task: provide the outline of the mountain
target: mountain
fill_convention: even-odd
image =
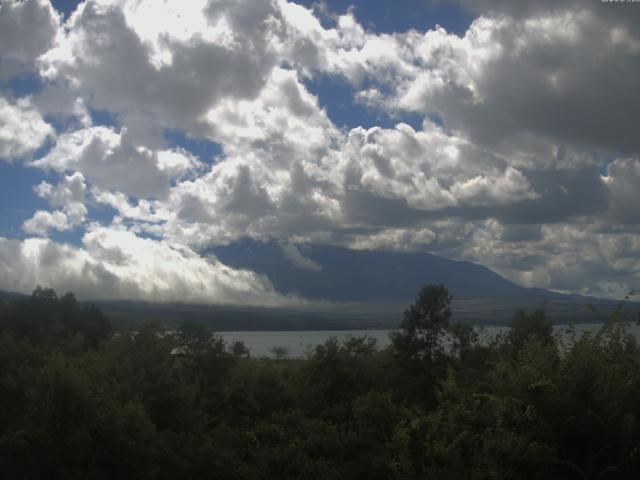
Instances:
[[[177,303],[153,303],[121,300],[88,302],[97,304],[113,319],[126,322],[153,319],[170,323],[189,321],[208,325],[217,330],[326,330],[380,328],[395,328],[402,317],[403,311],[413,302],[420,286],[431,283],[443,283],[454,296],[452,307],[454,320],[476,324],[507,325],[517,309],[544,308],[550,320],[555,323],[602,322],[617,306],[619,302],[574,295],[565,295],[536,288],[524,288],[504,278],[486,267],[469,262],[451,260],[426,253],[402,253],[375,251],[359,251],[324,245],[291,246],[272,241],[258,242],[247,238],[229,245],[217,247],[202,253],[214,253],[225,265],[251,270],[268,277],[278,292],[320,301],[303,306],[276,309],[244,306],[212,305],[193,305]],[[640,304],[628,303],[629,318],[635,321]],[[0,300],[19,298],[20,294],[0,292]]]
[[[209,253],[213,253],[225,264],[238,268],[251,270],[268,277],[278,292],[289,294],[296,294],[309,299],[339,302],[355,302],[412,301],[422,285],[432,283],[444,284],[457,297],[500,295],[555,294],[537,289],[526,289],[504,278],[486,267],[465,261],[456,261],[426,253],[403,253],[379,251],[361,251],[325,245],[311,245],[303,247],[283,246],[275,241],[260,242],[248,239],[243,239],[232,244],[213,248]]]
[[[308,299],[329,301],[325,306],[316,306],[305,312],[295,312],[294,316],[314,318],[313,325],[324,320],[328,324],[396,326],[405,308],[412,303],[421,286],[433,283],[444,284],[453,295],[452,313],[456,320],[476,324],[509,324],[514,312],[519,309],[544,308],[549,319],[555,323],[601,322],[618,306],[618,301],[575,295],[567,295],[538,288],[524,288],[483,266],[465,261],[455,261],[427,253],[414,253],[352,250],[328,245],[310,245],[294,247],[273,241],[260,242],[245,238],[229,245],[216,247],[206,252],[215,254],[223,263],[236,268],[252,270],[269,278],[277,291],[284,294],[294,294]],[[629,306],[635,313],[640,305],[632,302]],[[630,312],[629,319],[638,314]],[[280,312],[286,316],[292,313]]]
[[[20,293],[12,292],[10,292],[0,290],[0,301],[6,301],[22,299],[27,297],[28,296]]]

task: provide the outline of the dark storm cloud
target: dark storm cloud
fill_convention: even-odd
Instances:
[[[171,52],[171,62],[153,65],[151,46],[143,41],[127,22],[123,11],[115,6],[107,7],[88,2],[73,23],[73,33],[81,43],[73,51],[75,57],[72,63],[58,65],[53,62],[59,76],[74,80],[75,87],[89,98],[94,108],[118,113],[122,118],[147,116],[150,123],[162,123],[175,128],[195,128],[201,121],[202,115],[221,98],[249,98],[255,96],[263,85],[269,72],[276,62],[269,50],[267,43],[251,36],[259,32],[235,31],[240,44],[232,48],[207,42],[197,36],[187,41],[163,39],[163,46]]]
[[[345,194],[342,204],[342,208],[348,221],[355,224],[367,224],[365,225],[392,227],[413,225],[423,220],[440,216],[440,213],[414,209],[409,207],[406,200],[386,198],[369,192],[357,189],[348,189]]]
[[[573,171],[567,171],[547,170],[530,172],[527,177],[536,190],[541,194],[537,200],[526,200],[513,205],[495,209],[493,215],[502,222],[507,223],[525,224],[530,223],[551,223],[563,221],[570,221],[572,217],[585,216],[597,216],[606,211],[608,203],[608,191],[597,169],[592,168]]]
[[[542,13],[560,13],[567,10],[591,10],[597,13],[600,17],[621,22],[637,27],[640,20],[640,12],[634,2],[614,2],[599,0],[538,0],[534,1],[528,0],[457,0],[463,7],[476,14],[484,14],[491,13],[508,15],[515,18],[527,18]]]
[[[53,45],[56,32],[59,25],[59,20],[49,2],[44,0],[32,0],[27,2],[7,1],[0,2],[0,81],[24,73],[33,71],[36,58],[47,51]]]
[[[609,166],[606,179],[606,183],[610,193],[609,218],[613,223],[630,224],[640,225],[640,160],[636,159],[618,159]]]
[[[471,221],[496,218],[505,224],[529,224],[554,223],[571,220],[576,217],[602,215],[608,208],[610,191],[596,168],[578,170],[544,170],[527,172],[526,176],[532,187],[539,195],[537,199],[517,201],[505,205],[487,206],[464,205],[428,211],[411,208],[404,199],[391,199],[375,195],[369,192],[353,189],[348,190],[343,201],[343,207],[350,222],[395,227],[414,225],[426,220],[438,220],[450,218],[458,218]],[[636,191],[632,186],[626,189],[627,195]],[[506,237],[505,241],[517,241]]]
[[[508,242],[514,242],[537,241],[542,239],[542,233],[540,225],[505,225],[500,237],[500,240]]]
[[[566,10],[560,3],[553,9],[532,9],[531,16],[518,16],[507,21],[507,26],[495,27],[492,40],[494,46],[503,52],[487,62],[475,79],[474,95],[481,97],[480,101],[472,100],[473,95],[464,85],[452,83],[423,96],[424,108],[440,114],[447,125],[464,132],[476,141],[505,151],[536,148],[536,143],[545,140],[567,145],[579,150],[592,149],[617,153],[633,153],[640,150],[640,139],[635,126],[640,114],[640,97],[637,93],[637,80],[640,76],[640,22],[633,24],[622,20],[622,16],[602,16],[595,10]]]

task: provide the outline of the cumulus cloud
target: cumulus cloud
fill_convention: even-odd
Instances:
[[[34,109],[29,98],[24,98],[13,102],[4,98],[0,97],[0,160],[10,161],[27,157],[37,150],[49,137],[55,135],[52,127],[44,121],[38,111]]]
[[[609,210],[610,219],[613,222],[625,224],[640,224],[640,209],[637,204],[640,199],[639,185],[640,187],[640,159],[617,159],[609,165],[606,176],[603,179],[608,189],[610,197]]]
[[[84,176],[79,172],[65,177],[56,186],[44,181],[34,188],[35,192],[41,197],[48,200],[52,206],[59,207],[67,205],[70,203],[80,203],[84,201],[86,186]]]
[[[487,205],[505,203],[510,203],[521,200],[538,198],[538,196],[531,188],[530,183],[522,173],[512,167],[508,167],[503,174],[491,177],[488,175],[477,176],[465,181],[456,183],[452,187],[453,194],[463,202],[475,205]]]
[[[86,218],[88,211],[85,205],[85,179],[81,173],[77,172],[73,174],[63,177],[56,186],[44,181],[34,187],[35,194],[48,201],[51,206],[59,209],[50,212],[39,210],[29,219],[24,222],[22,228],[26,233],[44,236],[51,231],[66,231],[82,223]]]
[[[474,147],[462,138],[447,134],[435,124],[426,122],[422,131],[416,132],[409,125],[399,124],[393,129],[372,128],[366,132],[362,129],[353,129],[350,134],[349,151],[352,161],[352,181],[358,177],[358,184],[368,190],[384,197],[405,199],[411,207],[427,210],[437,210],[462,204],[483,205],[495,205],[516,202],[537,197],[523,173],[511,167],[505,168],[504,162]]]
[[[492,219],[474,227],[473,236],[460,248],[466,258],[491,264],[494,269],[525,286],[539,287],[606,297],[622,298],[637,284],[639,247],[637,232],[619,232],[602,230],[600,226],[583,221],[572,224],[552,224],[514,228],[510,226],[506,227]]]
[[[439,116],[447,125],[477,144],[489,147],[516,166],[560,166],[566,168],[593,161],[598,149],[619,152],[637,151],[640,146],[632,125],[640,112],[640,105],[636,100],[634,79],[638,76],[640,37],[637,27],[638,10],[632,4],[620,8],[592,1],[537,2],[472,2],[481,14],[461,37],[440,27],[423,32],[414,31],[380,34],[363,30],[350,15],[340,16],[334,28],[326,29],[319,25],[300,33],[315,40],[327,61],[315,63],[317,69],[343,76],[355,86],[357,98],[371,106],[397,112],[413,112]]]
[[[60,19],[48,0],[33,0],[26,2],[13,2],[9,1],[0,3],[0,80],[8,78],[35,70],[35,60],[52,46],[59,27]]]
[[[315,241],[365,249],[427,251],[483,263],[526,285],[608,294],[640,279],[632,260],[640,256],[632,237],[636,232],[640,144],[635,129],[640,110],[635,79],[640,76],[638,9],[605,8],[599,1],[522,2],[459,0],[476,17],[466,32],[457,36],[440,27],[382,34],[361,25],[351,11],[320,16],[319,11],[283,0],[199,0],[180,2],[86,0],[63,24],[46,0],[2,4],[0,38],[12,37],[0,45],[2,79],[36,68],[44,87],[27,98],[0,98],[0,158],[21,159],[61,177],[58,183],[41,182],[34,191],[51,205],[52,211],[37,210],[22,226],[27,233],[42,236],[80,226],[87,229],[82,248],[61,245],[45,238],[5,242],[25,257],[27,249],[70,267],[50,269],[70,285],[83,268],[106,286],[111,298],[130,290],[137,299],[176,298],[157,280],[166,277],[188,299],[189,268],[194,279],[215,278],[205,296],[219,302],[236,279],[254,290],[256,300],[273,294],[264,279],[207,263],[193,251],[245,237],[279,239],[292,262],[303,268],[319,268],[295,246]],[[371,111],[370,124],[337,128],[312,86],[324,77],[349,84],[354,99]],[[203,139],[220,147],[210,165],[166,137],[168,128],[191,140]],[[101,227],[91,224],[91,206],[114,208],[116,214]],[[145,248],[173,267],[163,272],[134,256]],[[105,113],[109,125],[98,125],[96,111]],[[34,34],[26,39],[23,25],[28,21]]]
[[[79,171],[73,174],[65,177],[55,186],[49,183],[44,181],[37,185],[34,190],[38,196],[47,200],[54,207],[62,207],[71,225],[76,225],[83,222],[87,214],[87,209],[84,203],[86,186],[84,177]]]
[[[92,191],[93,197],[95,201],[101,204],[106,205],[116,210],[121,218],[154,223],[162,221],[167,218],[167,213],[158,202],[155,202],[144,199],[138,199],[136,205],[132,204],[127,196],[120,192],[104,191],[94,187]]]
[[[114,129],[102,126],[96,126],[78,130],[60,135],[52,149],[43,157],[33,162],[34,166],[55,170],[59,172],[79,171],[97,188],[116,190],[131,196],[153,198],[167,197],[172,179],[179,178],[200,166],[200,162],[187,152],[179,150],[151,150],[143,146],[134,144],[126,128],[117,133]]]
[[[368,235],[356,235],[348,245],[351,248],[357,250],[376,250],[407,251],[412,252],[427,249],[438,240],[437,234],[429,228],[392,228]]]
[[[277,25],[270,21],[276,13],[269,2],[180,2],[113,2],[88,0],[81,5],[67,23],[67,35],[40,60],[41,72],[46,78],[66,83],[78,94],[90,98],[94,108],[112,112],[136,129],[136,137],[153,136],[163,127],[177,128],[207,133],[210,128],[204,120],[205,113],[223,98],[246,99],[256,97],[277,60],[273,53]]]
[[[50,230],[63,231],[67,230],[71,228],[71,224],[67,216],[64,212],[58,210],[51,212],[41,210],[37,210],[32,217],[24,222],[22,227],[25,232],[45,236]]]
[[[302,254],[297,246],[292,243],[289,242],[285,243],[281,243],[280,246],[286,258],[290,260],[295,266],[301,269],[312,270],[310,271],[318,272],[322,271],[322,266],[318,263]]]
[[[272,236],[283,238],[298,235],[316,238],[328,231],[339,231],[368,221],[367,216],[376,217],[375,222],[381,225],[395,225],[399,218],[433,211],[448,215],[472,206],[500,206],[534,199],[538,196],[524,174],[490,153],[475,147],[463,138],[448,133],[432,122],[426,122],[420,132],[403,123],[389,129],[375,127],[368,130],[358,127],[345,134],[335,129],[312,96],[302,86],[294,73],[275,68],[272,77],[256,100],[241,104],[229,103],[212,110],[211,115],[223,119],[217,139],[225,145],[226,158],[197,179],[180,183],[171,190],[169,211],[176,212],[167,218],[166,234],[175,240],[189,243],[224,242],[246,235],[257,237]],[[406,213],[399,215],[393,210],[379,208],[376,202],[400,202]],[[290,93],[293,89],[296,101],[303,101],[307,108],[302,118],[296,115],[297,106],[292,106]],[[366,199],[354,209],[357,195]]]
[[[72,290],[84,299],[106,299],[121,298],[137,300],[169,302],[177,301],[184,302],[263,305],[280,305],[296,303],[296,298],[282,297],[276,293],[268,280],[251,272],[235,270],[222,264],[214,258],[203,258],[188,248],[137,236],[129,231],[98,227],[89,230],[83,238],[83,247],[75,247],[43,238],[31,238],[24,240],[15,240],[0,238],[0,289],[29,293],[36,284],[52,285],[61,290]]]

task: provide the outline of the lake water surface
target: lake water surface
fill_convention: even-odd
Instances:
[[[312,350],[316,346],[321,344],[331,337],[336,337],[339,341],[352,337],[370,336],[376,339],[378,348],[384,348],[390,344],[389,333],[393,330],[341,330],[337,331],[243,331],[217,332],[228,343],[240,340],[250,349],[252,357],[273,357],[272,348],[279,347],[286,349],[289,358],[303,358],[307,352]],[[487,326],[478,329],[482,340],[487,341],[499,333],[507,331],[509,327]],[[603,325],[599,324],[575,324],[575,330],[578,335],[588,332],[595,332]],[[628,325],[628,331],[635,334],[636,338],[640,339],[640,326],[636,324]],[[554,331],[564,336],[568,325],[555,325]]]

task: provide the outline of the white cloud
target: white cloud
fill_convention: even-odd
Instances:
[[[131,196],[153,198],[167,197],[172,180],[179,178],[200,167],[201,163],[189,153],[179,150],[163,150],[155,151],[133,143],[131,137],[125,128],[119,133],[112,129],[100,126],[78,130],[60,135],[52,149],[43,157],[32,163],[37,167],[53,169],[59,172],[80,171],[88,181],[100,188],[120,191]]]
[[[475,226],[473,233],[457,250],[459,255],[487,266],[524,286],[547,288],[604,297],[622,298],[636,285],[639,273],[640,245],[637,233],[609,231],[603,230],[602,226],[585,221],[568,224],[548,224],[513,233],[513,227],[503,225],[492,219]]]
[[[212,258],[203,258],[186,247],[139,237],[128,231],[96,227],[88,231],[83,238],[83,247],[79,248],[45,239],[30,238],[22,241],[0,238],[0,289],[29,293],[38,284],[51,286],[60,291],[75,291],[81,299],[125,299],[168,302],[177,301],[183,302],[255,305],[274,305],[294,304],[300,301],[292,297],[282,297],[275,292],[268,280],[251,272],[231,269]]]
[[[428,228],[410,228],[406,229],[394,228],[383,230],[377,233],[364,235],[355,236],[348,245],[351,248],[357,250],[379,250],[402,251],[418,251],[426,249],[439,239],[435,232]]]
[[[292,243],[289,242],[285,243],[281,243],[280,246],[286,258],[290,260],[295,266],[301,269],[312,270],[310,271],[318,272],[322,271],[322,266],[316,262],[309,258],[304,256],[300,251],[298,247]]]
[[[50,2],[46,0],[32,0],[28,1],[4,1],[0,3],[0,80],[34,70],[34,63],[38,56],[46,52],[52,45],[59,27],[59,17],[51,6]]]
[[[493,175],[494,176],[484,175],[474,177],[468,180],[456,183],[452,187],[452,194],[461,201],[468,204],[475,205],[509,204],[515,201],[538,198],[538,196],[531,188],[531,186],[525,176],[519,171],[512,167],[508,167],[503,174]]]
[[[51,212],[41,210],[37,210],[32,217],[24,222],[22,227],[25,232],[38,235],[44,236],[49,233],[50,230],[63,231],[70,229],[72,226],[67,216],[64,212],[58,210]]]
[[[62,28],[47,2],[36,0],[1,10],[0,22],[33,20],[37,33],[0,64],[2,78],[37,67],[45,84],[41,92],[20,100],[0,98],[0,156],[9,160],[30,157],[50,137],[56,136],[54,148],[31,164],[63,175],[59,184],[40,183],[35,192],[50,202],[53,212],[37,211],[23,228],[37,235],[87,224],[87,205],[104,204],[116,210],[110,229],[89,228],[83,248],[66,247],[41,239],[33,244],[74,261],[82,257],[97,279],[113,281],[115,296],[125,284],[140,298],[160,298],[168,289],[157,286],[136,290],[131,281],[153,286],[152,273],[183,286],[190,283],[175,271],[161,272],[134,262],[134,251],[122,248],[123,238],[180,264],[199,265],[173,257],[207,245],[230,242],[243,236],[280,239],[298,264],[315,269],[294,245],[317,241],[366,249],[425,250],[478,261],[526,284],[597,292],[597,275],[607,276],[607,292],[639,277],[632,264],[634,243],[621,238],[637,232],[638,153],[636,85],[640,36],[632,20],[577,2],[543,2],[546,8],[529,6],[518,11],[508,2],[496,2],[489,11],[483,0],[474,0],[483,12],[460,37],[440,28],[381,34],[360,25],[351,11],[319,20],[318,11],[281,0],[145,1],[87,0]],[[336,128],[319,98],[312,94],[314,82],[324,75],[350,82],[354,99],[372,109],[367,125]],[[167,128],[221,146],[211,166],[163,138]],[[130,273],[99,252],[106,249],[133,262]],[[114,126],[94,126],[91,111],[106,110]],[[375,127],[376,119],[399,117],[395,127]],[[41,117],[60,119],[58,135]],[[422,128],[405,124],[417,115],[424,118]],[[602,163],[613,158],[606,176],[602,176]],[[592,267],[577,268],[581,255]],[[160,240],[147,240],[134,234],[151,234]]]
[[[347,49],[334,48],[336,72],[346,77],[359,89],[358,98],[380,108],[398,112],[404,111],[439,115],[447,126],[479,145],[487,146],[515,166],[572,168],[594,162],[593,147],[616,152],[639,149],[640,145],[632,126],[640,113],[637,103],[627,101],[635,96],[634,78],[640,73],[636,47],[640,44],[640,33],[621,15],[612,15],[602,11],[598,2],[561,2],[553,8],[531,10],[529,16],[513,15],[513,8],[506,14],[499,8],[476,19],[462,38],[439,27],[424,33],[413,31],[386,35],[367,33],[364,40]],[[367,53],[368,45],[376,43],[375,54]]]
[[[70,203],[80,203],[84,202],[85,193],[86,187],[84,177],[79,171],[71,175],[66,176],[56,186],[44,181],[35,187],[34,190],[41,198],[48,200],[53,207],[60,207],[68,205]]]
[[[153,202],[143,199],[139,199],[136,206],[131,205],[127,196],[120,192],[102,191],[100,189],[94,188],[92,192],[94,199],[99,203],[110,206],[117,211],[121,218],[155,223],[166,219],[168,215],[166,211],[157,202]]]
[[[209,171],[195,179],[181,182],[172,188],[167,209],[174,214],[168,219],[166,234],[175,241],[197,244],[204,242],[224,242],[246,234],[260,237],[271,233],[284,237],[290,232],[300,229],[320,230],[339,221],[340,208],[337,196],[342,187],[343,169],[336,151],[342,139],[341,133],[333,126],[312,95],[305,89],[295,72],[276,67],[256,99],[237,102],[229,98],[208,112],[208,121],[217,127],[214,140],[224,145],[224,155]]]
[[[85,179],[81,173],[77,172],[71,175],[64,177],[56,186],[44,181],[33,188],[37,195],[49,201],[50,205],[62,209],[53,213],[38,211],[33,218],[24,223],[23,229],[29,233],[37,233],[44,234],[47,230],[52,229],[62,231],[83,223],[88,212],[85,202]]]
[[[223,99],[230,98],[238,100],[255,98],[277,61],[275,49],[278,35],[278,13],[269,2],[238,1],[192,2],[110,2],[89,0],[81,5],[67,23],[67,34],[40,61],[42,76],[69,86],[76,94],[91,99],[92,108],[111,111],[127,124],[137,141],[158,138],[164,128],[176,128],[199,134],[208,134],[211,127],[204,119],[205,113]],[[149,19],[172,19],[168,24]]]
[[[47,138],[54,135],[54,131],[51,126],[44,121],[38,111],[34,109],[29,99],[25,98],[12,102],[0,96],[0,160],[10,161],[27,157],[39,148],[45,142]]]
[[[438,210],[463,204],[479,206],[506,204],[537,197],[526,177],[519,171],[511,167],[505,168],[502,160],[476,148],[462,137],[447,134],[432,122],[425,122],[423,130],[416,132],[409,125],[399,124],[393,129],[372,128],[367,131],[361,128],[351,130],[347,150],[352,162],[352,178],[358,178],[358,185],[373,193],[385,197],[406,200],[411,207],[424,210]]]

